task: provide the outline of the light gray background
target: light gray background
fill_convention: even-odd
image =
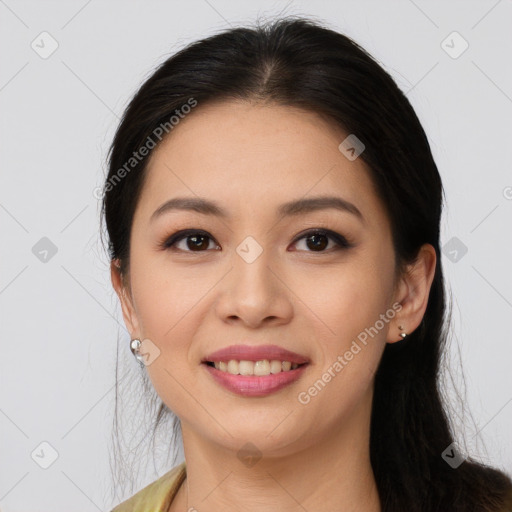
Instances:
[[[131,362],[127,336],[111,286],[107,260],[99,242],[99,202],[93,193],[105,174],[105,154],[126,102],[158,63],[188,43],[222,29],[276,13],[312,15],[352,37],[375,56],[405,90],[427,132],[446,189],[448,204],[443,218],[442,245],[451,241],[442,260],[454,299],[454,334],[449,354],[456,386],[463,384],[458,365],[462,361],[466,382],[466,403],[475,417],[466,422],[466,442],[481,459],[512,473],[512,378],[510,370],[512,347],[511,198],[512,73],[510,68],[512,3],[508,1],[349,1],[293,2],[210,0],[125,2],[100,0],[56,2],[0,0],[0,126],[1,158],[0,217],[2,232],[0,279],[0,303],[2,314],[0,372],[0,507],[2,511],[41,511],[110,510],[108,446],[113,402],[115,347],[118,335],[124,343],[127,365]],[[30,45],[46,30],[60,46],[45,60]],[[48,237],[59,251],[45,263],[34,255],[31,248],[43,237]],[[30,455],[35,449],[41,462],[50,460],[52,450],[39,444],[46,440],[59,454],[49,469],[42,469]],[[457,59],[449,56],[462,48],[460,39],[446,38],[455,30],[470,44]],[[150,471],[139,480],[142,486],[159,476]]]

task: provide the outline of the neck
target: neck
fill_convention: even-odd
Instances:
[[[264,456],[252,465],[244,465],[239,459],[236,452],[211,441],[195,431],[187,424],[182,424],[182,429],[185,457],[187,465],[187,477],[175,499],[173,510],[220,510],[261,512],[270,510],[320,512],[340,511],[345,512],[381,512],[380,503],[369,455],[369,424],[371,405],[371,397],[368,403],[351,416],[349,425],[334,425],[329,432],[323,432],[305,446],[304,440],[298,440],[296,444],[303,448],[294,450],[288,447],[288,454],[284,456]]]

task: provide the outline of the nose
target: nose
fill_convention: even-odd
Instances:
[[[255,329],[265,324],[278,325],[288,323],[293,315],[293,305],[291,299],[292,294],[285,282],[277,264],[269,260],[264,250],[254,261],[244,259],[237,252],[233,258],[233,265],[230,271],[220,285],[220,293],[216,305],[216,313],[225,323],[240,323],[250,328]]]

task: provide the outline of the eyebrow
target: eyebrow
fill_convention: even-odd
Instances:
[[[361,212],[355,205],[340,197],[334,196],[316,196],[318,197],[304,198],[288,202],[283,204],[278,207],[277,212],[278,216],[297,216],[316,211],[327,209],[335,209],[352,214],[357,217],[360,221],[366,222]],[[214,201],[198,197],[178,197],[169,200],[162,204],[152,215],[150,220],[152,221],[170,211],[182,210],[183,211],[194,211],[201,214],[208,215],[212,215],[224,219],[228,219],[232,216]]]

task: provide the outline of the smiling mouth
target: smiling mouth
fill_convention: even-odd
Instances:
[[[203,363],[222,372],[233,375],[250,376],[265,376],[282,373],[291,372],[299,368],[308,364],[308,363],[297,364],[289,361],[271,360],[265,359],[257,361],[240,360],[218,361],[207,361]]]

